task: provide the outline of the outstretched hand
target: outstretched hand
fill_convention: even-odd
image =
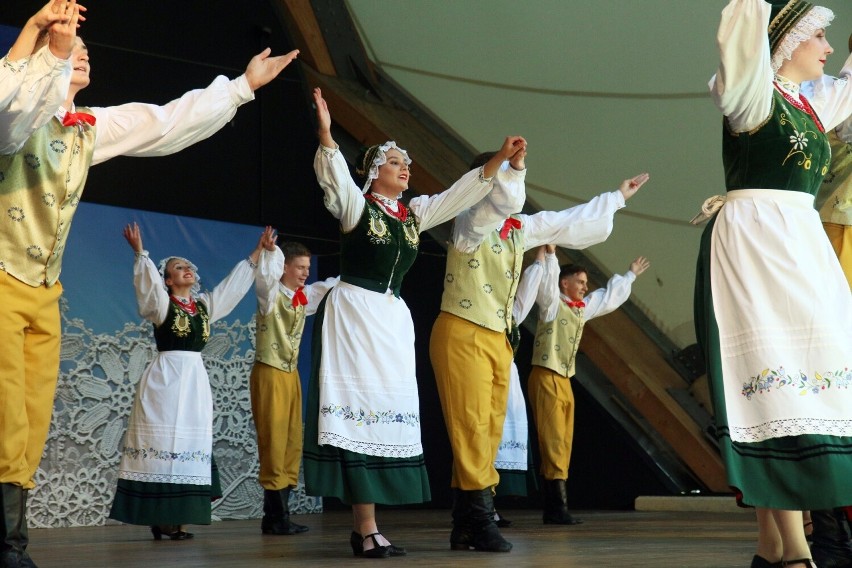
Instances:
[[[643,173],[631,178],[623,181],[620,186],[619,189],[626,201],[631,197],[648,181],[650,177],[648,173]]]
[[[272,226],[266,226],[263,232],[260,237],[257,247],[257,250],[266,249],[264,250],[272,251],[275,249],[277,236],[276,231]]]
[[[525,168],[523,159],[526,154],[526,140],[520,136],[507,136],[501,147],[495,154],[483,167],[483,177],[490,178],[496,174],[503,162],[509,160],[512,165],[515,169],[522,170]]]
[[[141,232],[137,223],[136,222],[126,225],[123,232],[125,238],[135,253],[139,253],[143,251],[142,239]]]
[[[56,57],[63,59],[69,58],[75,43],[77,30],[80,22],[85,21],[85,17],[80,13],[87,10],[84,6],[77,4],[76,0],[58,0],[48,4],[40,13],[49,30],[49,48]],[[51,14],[46,14],[45,9]]]
[[[271,49],[267,48],[251,59],[245,71],[246,78],[252,91],[254,91],[270,82],[298,56],[300,50],[294,50],[284,55],[278,56],[270,57]]]
[[[644,256],[639,256],[631,263],[630,267],[630,271],[634,273],[637,276],[641,275],[645,270],[650,267],[650,262]]]
[[[322,95],[321,89],[317,87],[313,91],[314,105],[316,109],[317,129],[321,145],[331,148],[335,147],[336,145],[331,135],[331,118],[327,103]]]

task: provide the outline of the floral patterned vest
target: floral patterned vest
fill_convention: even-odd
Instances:
[[[419,246],[419,227],[415,216],[409,213],[404,222],[387,214],[382,207],[367,199],[361,219],[354,228],[341,236],[341,281],[356,285],[373,291],[383,293],[390,288],[398,298],[403,278],[416,258]]]
[[[523,230],[512,229],[506,241],[501,239],[497,230],[490,232],[473,253],[463,253],[451,245],[448,250],[441,310],[452,314],[494,331],[510,331],[512,324],[512,309],[521,271],[525,247]]]
[[[184,311],[174,300],[170,300],[167,316],[161,326],[154,326],[154,335],[158,351],[189,351],[200,352],[205,346],[210,336],[209,316],[205,305],[196,299],[197,313],[193,316]]]
[[[274,308],[269,314],[263,315],[258,314],[256,326],[256,353],[255,360],[287,372],[294,372],[297,368],[300,344],[305,324],[306,314],[305,306],[293,307],[291,298],[279,291],[276,296]]]
[[[94,149],[96,127],[87,125],[66,127],[53,117],[47,124],[35,131],[20,150],[14,154],[0,156],[0,269],[30,286],[52,285],[58,280],[64,251],[72,220],[83,191]],[[78,112],[89,112],[89,109],[78,107]]]
[[[585,322],[584,313],[584,308],[570,308],[565,302],[560,300],[556,317],[553,321],[547,322],[539,319],[536,332],[532,364],[547,368],[567,378],[572,377],[575,373],[575,361]]]

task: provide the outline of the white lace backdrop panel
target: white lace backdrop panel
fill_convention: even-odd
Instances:
[[[61,281],[64,288],[61,304],[63,333],[60,371],[48,441],[36,478],[37,487],[30,492],[28,515],[31,527],[63,527],[105,524],[115,490],[120,451],[137,382],[156,352],[151,324],[139,317],[131,278],[134,256],[121,233],[127,222],[139,222],[144,244],[154,262],[170,254],[189,258],[199,267],[202,289],[210,289],[256,246],[261,228],[81,203],[67,247]],[[213,504],[213,519],[246,519],[262,516],[262,489],[257,481],[258,466],[256,437],[251,414],[248,381],[254,357],[254,312],[257,304],[253,288],[229,316],[213,324],[209,343],[202,353],[214,396],[214,454],[220,473],[224,497]],[[291,511],[300,513],[322,512],[321,499],[306,496],[301,479],[291,496]],[[307,379],[310,330],[306,329],[299,369],[304,383]]]

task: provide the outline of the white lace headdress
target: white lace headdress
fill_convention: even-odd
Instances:
[[[785,61],[791,59],[793,53],[801,43],[811,38],[817,30],[827,28],[834,18],[833,10],[820,6],[815,6],[808,2],[801,0],[791,0],[783,6],[771,20],[769,28],[769,33],[771,53],[771,65],[773,72],[777,73]]]
[[[366,181],[361,193],[365,194],[369,191],[372,181],[378,177],[378,171],[379,167],[387,162],[386,152],[391,149],[395,149],[403,155],[404,162],[409,165],[412,161],[405,150],[401,148],[393,141],[388,141],[383,144],[371,146],[365,152],[361,162],[356,168],[356,173],[361,176],[365,177]]]
[[[166,267],[171,260],[179,260],[185,262],[192,269],[196,276],[196,280],[190,290],[190,295],[195,298],[200,292],[200,284],[201,278],[198,272],[198,269],[196,265],[184,257],[170,256],[160,260],[158,266],[158,270],[163,282],[163,285],[168,292],[168,288],[165,283],[166,277],[165,273]]]

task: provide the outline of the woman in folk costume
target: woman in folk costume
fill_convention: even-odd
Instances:
[[[525,399],[514,357],[511,363],[506,413],[502,431],[502,438],[498,447],[494,466],[499,475],[499,482],[495,489],[495,497],[518,496],[527,497],[527,487],[531,484],[535,487],[535,474],[530,471],[529,430]],[[535,304],[536,297],[542,280],[547,279],[545,261],[545,245],[537,249],[536,260],[525,269],[518,284],[512,311],[513,325],[511,341],[515,356],[521,339],[519,327],[525,320]],[[513,523],[494,508],[494,523],[500,528],[511,527]]]
[[[522,137],[507,137],[498,155],[481,168],[472,170],[439,195],[414,197],[407,207],[397,200],[408,187],[410,175],[408,154],[391,142],[369,148],[359,164],[367,181],[362,190],[352,180],[346,163],[330,133],[331,117],[319,88],[314,90],[320,143],[314,165],[328,210],[341,222],[341,281],[327,296],[316,315],[312,377],[308,391],[304,461],[306,489],[309,494],[337,497],[353,506],[353,531],[349,538],[353,553],[371,558],[404,555],[406,550],[392,545],[377,529],[375,503],[396,505],[429,501],[430,495],[420,436],[420,412],[415,372],[414,331],[409,309],[399,296],[402,279],[417,256],[420,233],[446,221],[477,202],[492,190],[492,176],[504,176],[503,184],[522,183],[524,175],[510,172],[502,163],[527,146]]]
[[[825,38],[825,28],[833,18],[832,11],[801,0],[768,3],[761,0],[732,0],[724,10],[717,38],[722,62],[709,86],[715,103],[724,116],[723,149],[727,196],[705,202],[704,215],[710,215],[724,202],[702,236],[696,281],[696,332],[704,351],[714,399],[717,431],[730,485],[741,493],[743,503],[757,507],[758,547],[751,566],[813,566],[803,530],[801,510],[822,509],[852,503],[852,389],[852,296],[814,207],[814,197],[832,160],[826,133],[852,113],[852,87],[845,81],[836,82],[817,105],[800,96],[800,83],[821,78],[826,57],[833,51]],[[847,60],[843,75],[849,74],[852,60]]]
[[[257,246],[247,259],[240,261],[226,278],[209,293],[200,293],[200,279],[195,265],[182,257],[166,257],[156,267],[143,248],[140,229],[135,223],[124,228],[124,236],[136,254],[134,281],[140,315],[153,323],[158,354],[144,372],[137,387],[121,458],[117,491],[109,517],[123,522],[150,526],[155,539],[165,536],[177,541],[193,537],[182,528],[186,524],[211,524],[211,500],[222,496],[212,453],[213,401],[208,377],[200,352],[209,340],[211,324],[229,314],[253,285],[257,265],[271,257],[261,251],[274,249],[274,232],[270,226],[263,231]]]

